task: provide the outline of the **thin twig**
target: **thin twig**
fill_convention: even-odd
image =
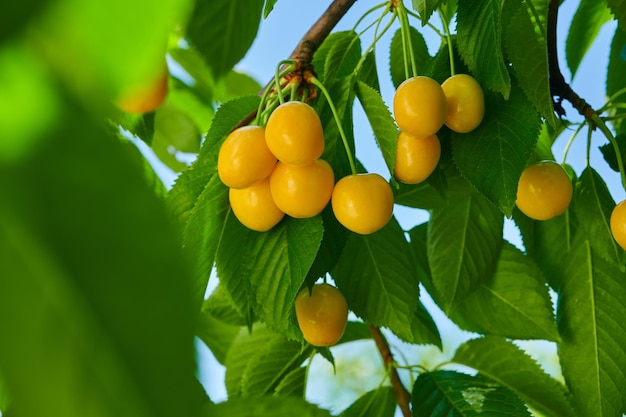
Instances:
[[[389,344],[379,328],[373,325],[369,325],[370,331],[376,344],[382,358],[385,369],[388,369],[390,373],[391,382],[400,408],[404,417],[411,417],[410,402],[411,396],[402,383],[400,379],[396,368],[393,366],[394,360]]]

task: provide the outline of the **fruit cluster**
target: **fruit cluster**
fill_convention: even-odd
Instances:
[[[437,133],[444,124],[450,129],[458,133],[467,133],[473,130],[481,123],[484,116],[484,96],[481,88],[474,78],[466,74],[456,74],[445,80],[441,85],[431,78],[424,76],[416,76],[408,79],[398,86],[394,96],[393,104],[394,116],[400,131],[398,139],[394,175],[399,181],[409,184],[416,184],[425,180],[436,169],[441,153],[441,147]]]
[[[276,225],[286,214],[294,218],[308,218],[319,214],[332,199],[333,212],[340,223],[350,230],[362,234],[369,234],[383,227],[391,217],[393,209],[393,193],[387,181],[377,174],[354,174],[343,178],[335,184],[334,172],[329,163],[320,158],[325,148],[323,129],[318,115],[308,104],[298,101],[288,101],[272,111],[265,127],[255,126],[240,127],[231,132],[222,145],[218,155],[218,174],[222,182],[229,187],[229,199],[232,210],[241,223],[253,230],[264,232]]]

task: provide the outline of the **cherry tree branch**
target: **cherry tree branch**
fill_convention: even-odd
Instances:
[[[398,404],[404,417],[411,417],[411,411],[409,406],[411,397],[409,392],[405,388],[400,379],[397,370],[393,365],[394,359],[387,341],[379,328],[373,325],[369,325],[370,331],[376,344],[382,358],[385,369],[390,372],[391,383],[395,392]]]
[[[576,110],[593,126],[593,117],[597,112],[581,97],[576,93],[566,81],[560,69],[558,60],[557,43],[557,23],[559,4],[559,0],[550,0],[548,12],[547,31],[547,41],[549,68],[549,72],[550,90],[552,97],[554,109],[558,116],[565,116],[565,111],[562,106],[562,101],[566,100],[571,103]]]

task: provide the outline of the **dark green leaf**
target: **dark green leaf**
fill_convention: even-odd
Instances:
[[[151,145],[154,133],[155,116],[155,112],[151,112],[142,114],[134,114],[120,112],[114,116],[114,122],[118,124],[121,128],[145,142],[146,144]]]
[[[378,76],[378,72],[376,62],[376,56],[375,51],[370,51],[368,54],[361,67],[358,74],[358,79],[366,84],[373,89],[380,92],[380,88]]]
[[[255,398],[237,399],[231,399],[225,402],[212,406],[208,409],[210,417],[291,417],[295,416],[302,417],[333,417],[327,410],[323,410],[301,398],[291,397],[253,397]]]
[[[417,379],[412,391],[412,408],[414,416],[445,417],[506,416],[525,417],[530,415],[524,403],[513,393],[506,388],[482,377],[472,376],[457,372],[440,370],[433,372],[421,374]]]
[[[190,42],[201,54],[213,72],[213,76],[217,79],[226,74],[246,53],[255,38],[258,29],[264,2],[256,0],[242,0],[234,2],[229,0],[197,0],[187,25],[186,34]]]
[[[599,256],[588,240],[583,238],[577,241],[566,260],[566,276],[560,292],[557,315],[559,329],[563,342],[558,345],[563,374],[572,393],[577,415],[582,417],[613,416],[620,416],[624,409],[626,377],[624,373],[626,366],[626,330],[623,325],[626,318],[626,308],[623,302],[626,298],[625,266],[611,263]]]
[[[27,0],[23,2],[15,3],[4,2],[0,6],[0,42],[15,36],[27,26],[31,19],[40,14],[46,9],[49,0]]]
[[[594,41],[603,25],[612,19],[611,13],[605,2],[594,0],[581,0],[571,23],[566,42],[565,57],[572,74],[573,79],[582,60]]]
[[[264,12],[263,13],[264,19],[266,19],[272,11],[274,7],[278,0],[265,0]]]
[[[355,92],[363,108],[374,133],[377,142],[382,154],[391,175],[394,171],[397,142],[399,131],[390,112],[379,93],[360,80],[355,85]]]
[[[400,29],[398,29],[392,39],[390,47],[390,55],[389,62],[391,77],[394,87],[398,87],[407,77],[405,71],[405,64],[402,41],[402,34]],[[422,74],[426,64],[431,58],[429,54],[427,45],[421,33],[414,28],[410,27],[411,42],[415,58],[416,69],[418,74]]]
[[[368,392],[362,396],[350,406],[341,413],[338,417],[361,417],[365,416],[372,417],[393,417],[397,403],[395,395],[392,387],[382,387]]]
[[[554,111],[550,91],[548,68],[548,56],[546,34],[546,28],[547,4],[542,3],[533,5],[542,20],[538,22],[534,20],[534,16],[524,4],[520,5],[506,28],[505,37],[505,45],[507,54],[512,63],[515,70],[516,78],[529,101],[533,104],[534,108],[546,119],[551,126],[555,126],[557,122]]]
[[[440,307],[449,314],[474,291],[489,280],[495,269],[502,243],[502,233],[503,221],[502,214],[487,200],[472,190],[460,177],[449,179],[448,204],[433,210],[428,231],[428,258],[434,286],[442,297]]]
[[[452,133],[452,145],[454,160],[460,171],[467,180],[507,215],[511,214],[516,198],[518,180],[532,152],[538,137],[540,125],[539,117],[519,88],[513,88],[508,102],[493,94],[485,94],[485,116],[480,126],[473,131],[465,134]]]
[[[293,304],[318,251],[323,233],[321,216],[307,219],[298,219],[286,218],[268,232],[261,233],[249,230],[240,223],[230,211],[220,238],[216,259],[216,266],[219,279],[225,285],[239,309],[245,315],[251,307],[257,314],[270,327],[293,338],[301,338],[300,333],[292,320],[294,315]]]
[[[463,329],[481,333],[504,336],[516,339],[541,339],[555,341],[560,339],[554,317],[552,304],[545,281],[541,272],[531,259],[523,255],[521,251],[509,244],[505,244],[502,248],[493,277],[479,287],[460,303],[456,311],[450,317]]]
[[[351,75],[361,56],[361,52],[360,39],[356,33],[352,31],[340,32],[333,38],[324,63],[323,81],[326,85],[330,85],[338,78],[342,78]]]
[[[419,300],[417,275],[410,257],[410,249],[402,230],[396,220],[393,218],[383,229],[370,235],[351,234],[351,235],[339,261],[333,270],[332,275],[339,288],[346,297],[350,309],[367,322],[379,326],[387,327],[404,340],[415,342],[418,335],[413,334],[410,325],[417,308]]]
[[[330,205],[328,205],[321,214],[324,226],[324,235],[317,254],[313,263],[307,274],[306,282],[308,286],[313,285],[318,278],[325,277],[328,272],[334,267],[341,254],[346,243],[350,232],[337,221],[333,213]]]
[[[623,92],[619,97],[613,97],[617,93],[626,88],[626,80],[623,74],[626,73],[626,30],[623,26],[616,29],[611,45],[608,68],[607,68],[606,91],[606,96],[614,98],[615,104],[622,104],[626,103],[626,96]],[[612,121],[612,123],[617,133],[622,135],[626,135],[626,124],[623,118]],[[624,115],[626,109],[613,109],[608,113],[613,116]],[[626,8],[626,1],[623,1],[624,8]],[[621,25],[626,25],[625,18]]]
[[[457,45],[460,55],[470,70],[481,84],[487,86],[490,90],[501,93],[507,99],[511,91],[511,80],[506,66],[502,49],[501,0],[467,0],[459,2],[457,22]]]
[[[622,31],[626,32],[626,0],[606,0],[611,10],[618,22],[619,26]]]
[[[610,142],[606,144],[599,147],[599,148],[602,153],[605,160],[608,164],[615,172],[619,172],[619,166],[616,155],[615,148]],[[616,136],[616,141],[617,141],[622,159],[622,161],[626,161],[626,134],[621,134]]]
[[[234,340],[241,330],[241,326],[229,324],[215,317],[208,311],[203,309],[199,315],[196,327],[196,334],[212,352],[216,360],[221,364],[225,363],[226,354]]]
[[[467,341],[458,348],[452,360],[457,363],[476,369],[481,374],[486,376],[511,390],[536,410],[547,416],[561,417],[574,416],[574,411],[567,397],[568,393],[564,386],[544,372],[536,361],[525,353],[517,346],[503,338],[490,336]]]

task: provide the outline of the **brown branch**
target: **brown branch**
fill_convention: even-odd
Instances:
[[[373,325],[369,325],[370,331],[381,355],[385,369],[389,369],[391,381],[398,403],[404,417],[411,417],[411,411],[409,406],[411,397],[410,394],[403,385],[399,378],[397,370],[393,365],[394,359],[387,341],[379,328]]]
[[[326,10],[310,28],[300,40],[288,59],[293,59],[308,64],[311,62],[314,54],[339,21],[357,0],[333,0]],[[256,109],[250,113],[235,126],[233,130],[251,123],[257,115]],[[267,88],[271,88],[274,84],[273,77],[257,94],[262,95]]]
[[[596,112],[584,99],[577,94],[565,80],[559,66],[557,48],[557,25],[559,4],[560,0],[550,0],[548,12],[547,31],[547,40],[549,71],[550,90],[553,102],[554,109],[559,117],[564,116],[565,112],[562,105],[563,100],[570,102],[573,106],[588,122],[593,123],[592,120]]]

